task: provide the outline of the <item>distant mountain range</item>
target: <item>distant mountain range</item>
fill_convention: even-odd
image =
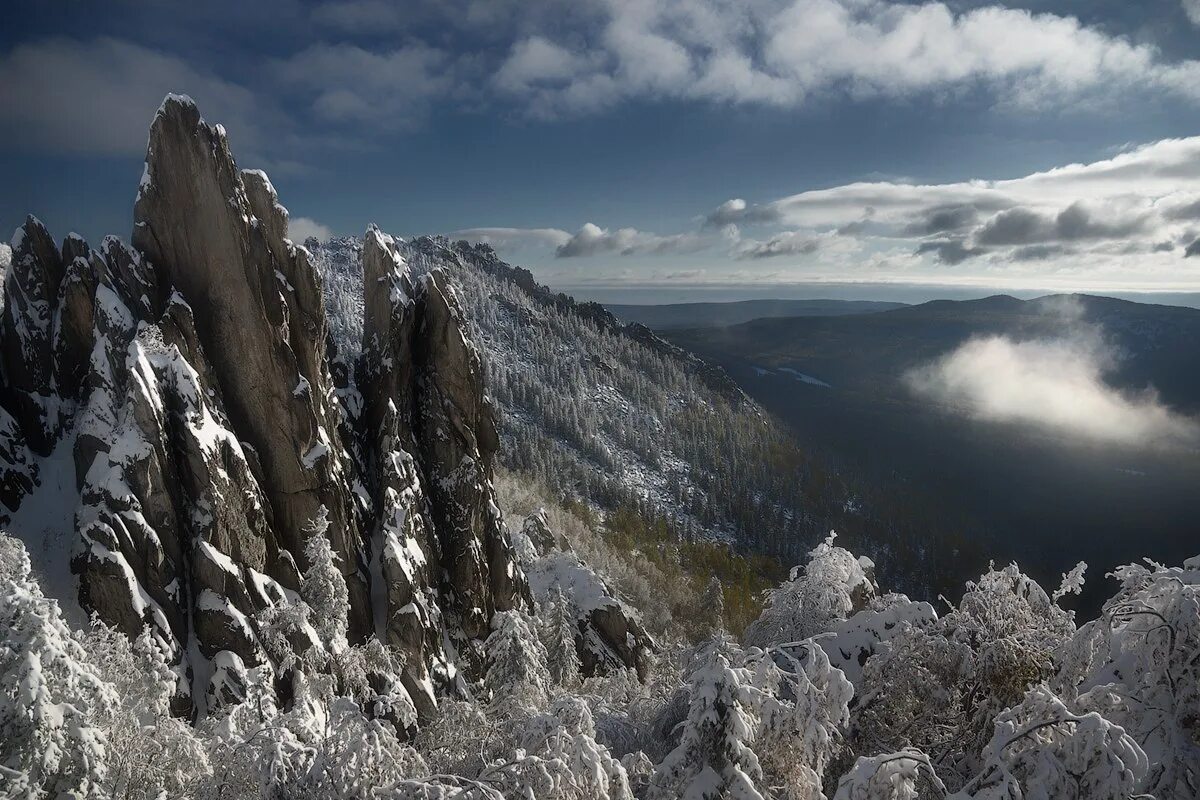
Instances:
[[[763,318],[841,316],[886,311],[906,307],[905,303],[852,300],[813,299],[762,299],[733,302],[702,302],[656,305],[606,304],[606,308],[623,321],[642,324],[652,329],[659,330],[715,326],[731,326]]]
[[[665,334],[669,339],[736,372],[754,367],[794,369],[836,386],[877,394],[890,394],[897,388],[895,381],[905,370],[945,353],[974,336],[1000,334],[1020,339],[1074,335],[1085,329],[1100,333],[1117,361],[1108,378],[1117,388],[1138,389],[1153,386],[1168,404],[1189,411],[1200,410],[1200,309],[1147,304],[1092,295],[1054,295],[1028,300],[998,295],[970,301],[940,300],[871,313],[757,319],[733,326],[696,321],[691,330],[677,329]]]

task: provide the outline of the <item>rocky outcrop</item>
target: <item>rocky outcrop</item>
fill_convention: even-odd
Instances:
[[[34,452],[45,456],[52,449],[60,427],[59,413],[60,399],[57,395],[52,354],[58,292],[63,276],[63,255],[39,220],[30,216],[13,237],[11,263],[5,280],[3,314],[0,318],[0,365],[4,380],[1,394],[6,409],[21,423],[25,441]]]
[[[248,669],[273,657],[262,641],[264,611],[298,599],[309,536],[326,535],[351,594],[351,641],[374,636],[401,651],[403,685],[423,718],[435,712],[438,689],[455,689],[457,669],[474,667],[493,612],[530,605],[528,588],[508,541],[491,483],[496,427],[459,305],[442,275],[414,275],[397,254],[394,239],[369,230],[362,255],[369,275],[361,300],[368,310],[361,356],[355,368],[330,345],[321,283],[305,249],[288,239],[288,217],[265,173],[238,170],[222,128],[205,123],[191,100],[171,95],[152,122],[144,176],[135,202],[132,247],[110,236],[95,250],[73,235],[57,248],[43,225],[31,217],[14,238],[0,330],[0,499],[10,512],[37,486],[39,460],[58,446],[71,448],[79,497],[73,566],[83,607],[133,637],[148,625],[171,652],[179,677],[178,710],[199,713],[240,696]],[[308,634],[292,632],[300,645],[321,647]]]
[[[287,214],[262,172],[238,172],[223,128],[204,123],[196,106],[184,98],[168,97],[152,123],[148,147],[146,176],[135,203],[133,246],[158,269],[162,281],[173,286],[195,307],[205,309],[196,322],[196,335],[209,359],[231,423],[256,454],[273,529],[283,545],[303,567],[304,530],[323,505],[329,513],[331,540],[350,588],[355,621],[369,620],[369,594],[364,574],[359,527],[349,496],[348,459],[337,435],[339,418],[331,402],[332,380],[325,362],[326,328],[319,284],[305,252],[286,239]],[[357,639],[367,634],[366,626],[359,626]]]
[[[651,656],[658,648],[643,624],[637,611],[623,601],[605,580],[573,553],[565,539],[551,530],[545,512],[540,510],[526,518],[519,533],[514,535],[514,543],[533,594],[538,603],[546,603],[557,590],[575,611],[577,622],[576,644],[583,673],[589,676],[619,668],[633,668],[642,679],[648,672]]]
[[[435,523],[443,555],[442,564],[447,576],[447,604],[467,638],[486,638],[492,614],[527,604],[527,592],[512,553],[491,482],[494,458],[499,445],[493,408],[480,390],[482,379],[479,355],[465,333],[461,307],[443,272],[436,269],[423,277],[421,328],[416,350],[417,376],[417,437],[423,458]]]

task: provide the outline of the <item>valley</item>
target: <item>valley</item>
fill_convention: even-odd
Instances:
[[[1087,440],[1049,428],[973,418],[951,404],[933,402],[914,393],[904,380],[906,372],[952,351],[974,336],[1001,335],[1022,340],[1073,336],[1082,329],[1101,335],[1116,355],[1107,379],[1116,387],[1132,394],[1153,385],[1164,403],[1193,413],[1200,405],[1200,311],[1093,297],[1072,298],[1066,315],[1063,297],[1029,301],[995,297],[972,301],[938,301],[894,311],[831,319],[801,318],[753,321],[737,326],[662,331],[663,336],[723,366],[745,391],[784,421],[808,447],[865,484],[889,495],[913,494],[936,504],[942,518],[998,561],[1014,560],[1045,582],[1053,579],[1082,559],[1092,565],[1092,579],[1080,606],[1093,612],[1106,591],[1102,573],[1143,556],[1170,563],[1192,549],[1200,515],[1193,491],[1200,477],[1200,452],[1189,443],[1165,447]]]

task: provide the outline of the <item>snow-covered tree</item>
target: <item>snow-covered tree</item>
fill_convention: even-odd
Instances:
[[[771,592],[767,606],[759,617],[745,631],[744,640],[747,645],[764,647],[803,640],[827,631],[859,609],[864,607],[877,593],[869,571],[873,572],[873,564],[867,559],[859,559],[843,548],[833,545],[837,534],[831,533],[827,539],[811,551],[807,565],[793,569],[789,580]]]
[[[311,621],[321,640],[329,650],[336,653],[347,646],[349,606],[348,591],[344,576],[335,562],[336,558],[327,534],[330,523],[327,510],[323,505],[305,530],[306,537],[305,554],[310,567],[304,572],[301,587],[301,595],[310,608]]]
[[[947,790],[934,771],[928,756],[916,749],[906,749],[899,752],[868,757],[859,757],[851,770],[840,779],[833,800],[919,800],[925,797],[944,798]]]
[[[1200,558],[1192,558],[1179,568],[1154,564],[1125,566],[1115,572],[1122,585],[1116,595],[1106,603],[1101,617],[1084,625],[1060,650],[1061,673],[1055,683],[1068,703],[1083,711],[1096,711],[1135,736],[1151,760],[1143,791],[1163,800],[1200,796],[1200,598]]]
[[[0,782],[5,797],[101,797],[108,772],[108,744],[96,720],[113,712],[119,700],[113,687],[106,683],[64,621],[57,602],[45,597],[32,575],[28,555],[21,542],[0,533],[0,647]]]
[[[1137,793],[1148,768],[1147,756],[1133,737],[1095,712],[1079,715],[1073,713],[1044,685],[1030,690],[1021,703],[1003,712],[996,718],[995,733],[984,753],[985,767],[955,797],[964,800],[990,800],[994,798],[1043,798],[1059,800],[1126,800]]]
[[[547,602],[540,608],[541,618],[539,628],[547,655],[547,664],[552,682],[559,687],[574,687],[580,680],[581,666],[576,639],[579,633],[578,614],[569,600],[556,585],[551,592]]]
[[[765,800],[758,787],[764,777],[762,767],[753,747],[759,724],[755,711],[759,698],[749,670],[732,665],[724,647],[710,647],[690,676],[690,697],[688,714],[679,743],[657,768],[650,785],[649,797],[655,800],[686,797],[690,800]]]
[[[485,685],[492,695],[493,707],[500,716],[527,714],[531,710],[545,704],[552,678],[546,665],[547,657],[546,651],[536,632],[537,622],[519,610],[498,612],[493,616],[491,633],[485,643],[486,664]]]
[[[842,672],[832,667],[827,655],[821,647],[810,640],[779,651],[758,654],[753,651],[750,660],[754,674],[754,685],[760,690],[759,701],[760,732],[755,748],[775,797],[790,800],[824,800],[822,785],[825,772],[841,744],[842,733],[850,720],[849,705],[854,690]]]

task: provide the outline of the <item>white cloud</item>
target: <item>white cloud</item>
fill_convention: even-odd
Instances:
[[[1069,436],[1129,446],[1193,446],[1200,441],[1200,424],[1165,407],[1152,391],[1133,393],[1116,390],[1103,380],[1114,361],[1094,331],[1083,330],[1061,338],[1019,341],[1003,336],[972,339],[938,360],[907,373],[906,381],[915,394],[979,419],[1029,425]]]
[[[822,245],[821,238],[802,232],[784,232],[765,241],[747,241],[743,243],[738,252],[738,258],[745,259],[759,259],[790,255],[810,255],[816,253]]]
[[[453,60],[443,51],[418,42],[383,52],[377,52],[350,44],[317,44],[274,63],[272,73],[282,84],[306,97],[313,114],[328,122],[346,124],[366,123],[380,129],[410,126],[419,121],[429,102],[450,94],[456,84]]]
[[[914,268],[926,267],[918,277],[938,280],[987,273],[997,286],[1012,280],[1059,288],[1100,288],[1097,278],[1113,289],[1155,285],[1185,290],[1197,286],[1179,267],[1200,226],[1200,137],[1153,142],[1096,162],[1073,164],[1007,180],[971,180],[942,184],[914,184],[891,181],[860,182],[801,193],[758,204],[734,197],[707,214],[705,224],[787,226],[788,232],[770,237],[780,251],[803,247],[806,239],[835,231],[866,246],[888,249],[906,243]],[[932,269],[971,263],[952,274]],[[742,254],[755,254],[754,243],[742,243]]]
[[[145,150],[147,124],[168,92],[185,92],[195,99],[209,119],[221,121],[244,153],[265,146],[264,128],[271,127],[278,133],[283,124],[277,111],[268,103],[259,102],[248,89],[198,70],[173,56],[111,37],[85,41],[56,38],[16,46],[0,58],[0,139],[30,149],[111,155],[142,154]]]
[[[817,95],[833,92],[859,97],[949,93],[984,86],[1003,102],[1019,108],[1072,105],[1109,101],[1121,91],[1158,91],[1200,101],[1200,61],[1169,61],[1153,46],[1129,41],[1086,26],[1073,17],[992,6],[957,12],[942,2],[891,3],[880,0],[793,0],[789,2],[727,3],[704,0],[656,0],[652,2],[607,4],[601,20],[588,19],[590,36],[570,27],[560,42],[544,31],[536,39],[538,58],[528,47],[516,46],[501,70],[497,88],[527,99],[537,113],[587,113],[629,98],[675,98],[794,107]],[[507,79],[516,71],[523,80]]]
[[[292,217],[289,221],[289,237],[293,242],[303,243],[308,237],[314,237],[322,241],[328,240],[333,234],[332,230],[327,226],[307,217]]]
[[[560,247],[571,239],[571,234],[563,230],[552,228],[539,228],[533,229],[505,227],[484,227],[457,230],[446,235],[452,239],[464,239],[474,242],[482,242],[497,248],[511,248],[517,250],[529,247]]]
[[[1195,25],[1200,26],[1200,0],[1182,0],[1183,9],[1189,20]]]
[[[556,248],[555,255],[559,258],[584,257],[605,254],[618,254],[624,256],[639,254],[661,255],[670,253],[693,252],[709,247],[714,241],[713,237],[690,232],[665,236],[641,231],[633,228],[623,228],[611,231],[588,222],[567,240]]]

